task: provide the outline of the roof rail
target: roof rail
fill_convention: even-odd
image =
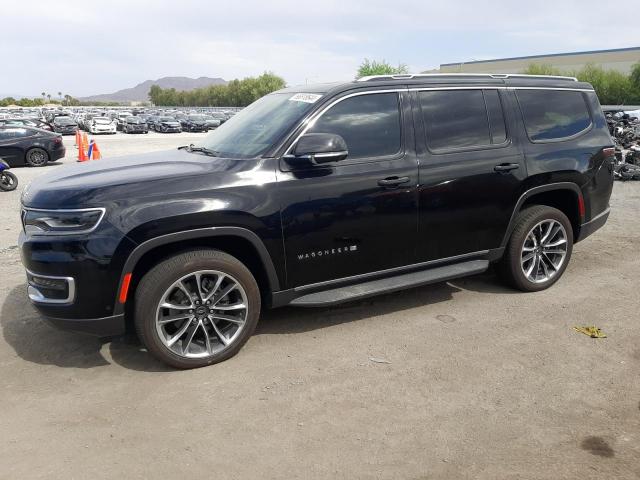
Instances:
[[[438,73],[436,74],[408,74],[386,75],[374,75],[362,77],[356,80],[358,82],[363,82],[379,80],[410,80],[416,78],[432,78],[449,76],[460,77],[485,77],[497,79],[516,78],[534,78],[545,79],[564,80],[578,82],[577,78],[568,76],[546,75],[511,74],[494,74],[472,73]]]

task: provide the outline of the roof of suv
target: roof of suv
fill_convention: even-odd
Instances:
[[[514,74],[465,74],[449,73],[447,74],[418,74],[396,75],[380,75],[363,77],[355,81],[295,86],[283,89],[278,93],[294,93],[299,92],[323,94],[330,93],[338,93],[345,90],[366,87],[394,87],[403,86],[414,87],[433,86],[456,86],[475,85],[519,87],[563,88],[572,89],[585,89],[592,90],[593,88],[589,83],[579,82],[573,77]]]

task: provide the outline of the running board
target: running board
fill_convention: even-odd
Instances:
[[[489,260],[474,260],[446,266],[438,267],[425,270],[366,282],[304,295],[293,300],[289,305],[303,307],[329,306],[382,294],[429,284],[441,282],[464,276],[476,274],[486,271],[489,265]]]

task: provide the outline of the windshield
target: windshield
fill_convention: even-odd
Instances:
[[[277,93],[263,97],[241,111],[204,138],[198,145],[207,149],[215,151],[221,156],[248,158],[261,155],[286,133],[297,121],[311,109],[312,105],[320,96],[315,96],[314,102],[299,100],[305,96],[288,93]]]
[[[161,117],[157,120],[159,121],[164,122],[175,122],[175,119],[171,117]]]
[[[93,122],[96,123],[103,124],[107,124],[111,123],[111,120],[107,118],[101,117],[95,117],[97,118],[93,118]]]
[[[189,115],[188,119],[195,121],[201,121],[206,119],[204,115]]]

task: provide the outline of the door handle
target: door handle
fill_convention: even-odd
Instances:
[[[520,165],[517,163],[505,163],[497,165],[494,167],[494,171],[499,172],[507,172],[513,170],[518,169]]]
[[[410,177],[399,177],[395,176],[393,177],[389,177],[378,181],[378,185],[383,187],[387,187],[398,186],[402,184],[408,183],[410,181]]]

